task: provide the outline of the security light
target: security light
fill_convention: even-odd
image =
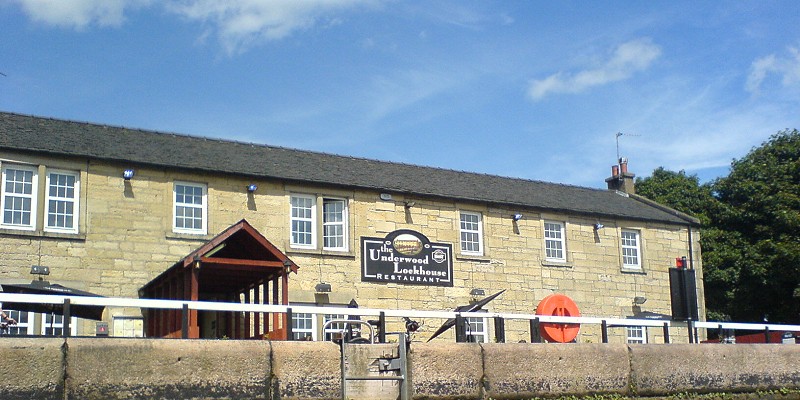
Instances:
[[[123,173],[123,177],[126,181],[130,180],[134,177],[135,173],[135,170],[131,169],[125,169]]]
[[[514,220],[515,222],[521,220],[523,217],[524,216],[520,213],[516,213],[512,215],[513,222]]]
[[[637,296],[633,298],[633,303],[637,305],[641,305],[645,303],[647,300],[647,298],[642,296]]]
[[[473,296],[484,296],[485,294],[485,290],[480,288],[475,288],[470,291],[470,295]]]
[[[36,265],[32,265],[31,267],[30,274],[39,275],[49,275],[50,273],[49,267],[45,266]]]
[[[330,283],[319,282],[315,287],[315,291],[318,293],[329,293],[332,291],[332,287]]]
[[[598,223],[594,224],[594,230],[599,230],[604,228],[604,225],[602,223]]]
[[[247,191],[250,193],[254,193],[257,189],[258,188],[256,184],[249,184],[247,187]]]

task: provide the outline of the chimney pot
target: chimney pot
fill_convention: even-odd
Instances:
[[[622,159],[624,160],[620,163],[620,168],[621,172],[623,175],[628,173],[628,169],[627,160]]]
[[[619,166],[617,165],[613,165],[611,168],[612,171],[611,176],[614,177],[618,177],[619,175]]]

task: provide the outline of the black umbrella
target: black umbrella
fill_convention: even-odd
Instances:
[[[0,284],[3,293],[74,296],[103,297],[92,293],[56,284],[52,284],[46,281],[38,281],[34,280],[29,284]],[[63,304],[18,303],[14,302],[3,302],[3,308],[13,310],[35,312],[39,313],[63,315]],[[105,306],[83,305],[70,305],[70,314],[76,317],[97,320],[102,320],[102,316]]]
[[[479,311],[481,308],[504,292],[506,290],[503,290],[495,294],[487,297],[479,301],[469,305],[459,306],[453,311],[457,312],[472,312]],[[438,329],[433,334],[428,340],[429,342],[455,325],[456,319],[452,318],[449,319]]]

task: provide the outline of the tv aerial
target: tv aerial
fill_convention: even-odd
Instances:
[[[621,158],[619,148],[619,138],[622,136],[640,137],[641,135],[637,134],[633,134],[627,133],[617,132],[615,135],[616,145],[616,149],[617,161],[620,162]]]

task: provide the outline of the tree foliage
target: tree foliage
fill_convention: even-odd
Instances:
[[[730,174],[711,183],[701,185],[696,176],[688,176],[682,171],[676,173],[659,168],[655,170],[652,177],[637,180],[637,193],[700,219],[702,226],[701,238],[706,302],[709,314],[716,316],[727,315],[736,321],[760,321],[769,314],[769,321],[791,323],[800,322],[800,131],[786,130],[777,133],[759,147],[752,149],[745,157],[732,161]]]

